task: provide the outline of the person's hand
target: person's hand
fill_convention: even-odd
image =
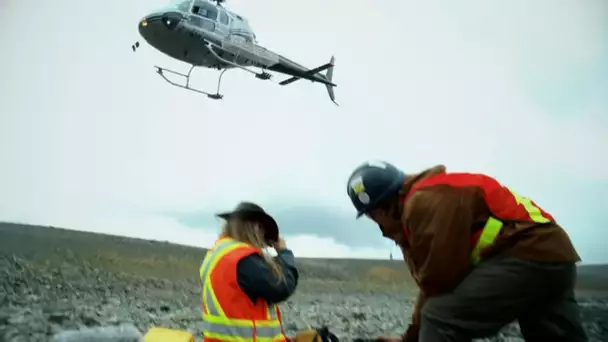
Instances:
[[[271,247],[272,247],[278,252],[279,252],[286,249],[287,248],[285,240],[280,236],[279,236],[278,240],[271,243]]]

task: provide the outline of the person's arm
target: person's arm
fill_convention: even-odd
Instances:
[[[295,262],[295,258],[291,250],[285,249],[278,252],[275,260],[281,264],[285,281],[280,282],[267,264],[263,257],[258,254],[253,254],[239,261],[237,268],[237,278],[239,286],[254,303],[258,298],[262,298],[270,303],[279,303],[286,300],[294,293],[298,283],[299,273]]]
[[[403,334],[401,338],[401,342],[411,342],[418,341],[419,336],[421,313],[422,308],[426,299],[423,291],[420,289],[418,295],[414,304],[413,312],[411,318],[411,322],[406,330]]]
[[[420,317],[422,308],[426,299],[424,292],[420,289],[416,300],[414,305],[412,317],[412,325],[416,325],[419,326],[420,324]]]
[[[418,335],[420,323],[420,311],[422,307],[424,300],[424,296],[423,292],[420,288],[420,286],[417,275],[415,273],[416,269],[415,264],[412,258],[411,253],[410,246],[402,244],[400,246],[403,256],[405,262],[409,270],[412,277],[416,283],[419,288],[419,292],[415,302],[413,312],[411,316],[411,322],[406,330],[401,337],[401,341],[404,342],[418,341]]]
[[[415,263],[417,280],[426,297],[437,295],[451,290],[470,272],[470,239],[473,220],[473,197],[456,188],[430,188],[417,191],[410,199],[408,205],[407,226],[411,234],[411,253]]]

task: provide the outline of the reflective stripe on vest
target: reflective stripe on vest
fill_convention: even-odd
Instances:
[[[202,300],[204,309],[202,330],[205,337],[219,340],[239,342],[248,342],[253,341],[268,342],[284,340],[284,337],[280,321],[278,317],[278,310],[276,305],[267,305],[267,320],[232,319],[226,316],[215,294],[211,283],[210,276],[212,271],[222,257],[226,255],[235,249],[249,246],[243,243],[230,239],[221,239],[206,255],[199,272],[200,278],[203,283]]]
[[[489,217],[480,234],[471,254],[471,260],[475,265],[481,261],[483,250],[495,243],[503,227],[503,222],[498,219],[493,217]],[[510,188],[507,188],[514,198],[517,204],[522,205],[528,213],[532,221],[538,223],[549,223],[551,220],[543,216],[539,208],[528,198],[521,196]]]
[[[481,261],[481,254],[484,250],[495,242],[504,224],[499,220],[491,216],[486,222],[472,251],[471,256],[471,260],[475,265]]]
[[[403,200],[405,203],[413,193],[418,189],[438,184],[445,184],[458,187],[471,185],[481,187],[484,191],[484,196],[487,204],[488,202],[488,192],[496,193],[497,189],[504,192],[498,194],[500,200],[505,200],[504,194],[509,194],[508,197],[513,199],[517,205],[521,206],[525,211],[530,221],[541,224],[552,222],[552,217],[540,209],[530,198],[524,197],[516,193],[513,189],[503,186],[494,179],[488,176],[481,174],[451,174],[449,175],[444,173],[420,181],[412,186]],[[473,249],[471,253],[470,258],[473,264],[477,264],[481,261],[484,250],[495,243],[503,227],[503,222],[497,217],[490,216],[481,230],[474,233],[472,239]],[[410,230],[404,225],[404,232],[408,240],[410,239]],[[512,218],[502,216],[499,210],[496,215],[506,220],[510,220]],[[492,205],[489,206],[492,211]]]

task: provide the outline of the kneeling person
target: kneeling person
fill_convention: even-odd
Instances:
[[[553,217],[529,199],[516,194],[493,178],[483,174],[446,172],[445,166],[434,167],[420,173],[407,175],[393,165],[386,163],[366,163],[354,170],[348,181],[348,194],[360,217],[365,215],[377,223],[383,235],[399,245],[412,274],[420,288],[411,326],[403,337],[404,341],[439,342],[469,342],[473,339],[488,337],[498,332],[504,325],[517,320],[526,341],[546,341],[583,342],[588,340],[582,326],[573,288],[576,278],[576,264],[580,259],[567,234]]]
[[[281,322],[281,314],[277,304],[289,298],[295,292],[299,275],[294,256],[280,236],[277,222],[259,206],[248,202],[241,202],[234,211],[217,215],[226,220],[219,238],[207,253],[200,269],[200,278],[202,283],[203,325],[204,341],[221,341],[248,340],[265,342],[287,341]],[[277,252],[277,257],[273,258],[262,251],[267,247],[273,247]]]

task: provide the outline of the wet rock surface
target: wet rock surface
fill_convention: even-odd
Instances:
[[[66,263],[56,266],[35,264],[17,256],[3,255],[0,259],[0,287],[3,291],[0,297],[0,341],[47,341],[56,333],[67,330],[104,326],[132,325],[143,332],[155,325],[189,330],[200,337],[200,288],[196,281],[190,280],[171,281],[166,279],[134,276],[130,274],[110,272],[95,267]],[[291,333],[310,327],[327,326],[345,341],[355,337],[370,337],[386,334],[401,334],[409,322],[412,297],[404,293],[354,290],[324,285],[323,290],[319,291],[320,282],[303,283],[297,294],[282,306],[286,329]],[[600,299],[580,298],[586,328],[592,341],[608,341],[608,300]],[[516,324],[503,329],[498,336],[486,341],[521,341]]]

